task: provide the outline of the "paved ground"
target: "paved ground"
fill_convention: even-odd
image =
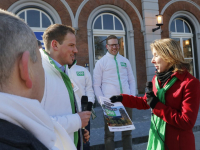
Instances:
[[[134,150],[146,150],[147,140],[148,140],[148,136],[150,125],[150,119],[151,115],[150,110],[141,110],[133,109],[133,117],[132,119],[136,129],[132,131],[132,135],[133,147]],[[101,108],[100,106],[95,108],[97,118],[93,120],[91,118],[91,132],[90,130],[91,135],[90,142],[91,150],[103,150],[105,149],[104,144],[104,126],[103,113]],[[198,116],[194,129],[193,127],[193,130],[195,135],[196,141],[196,150],[200,150],[200,110]],[[121,132],[116,132],[115,135],[115,144],[116,150],[122,150],[121,136]]]
[[[195,138],[195,140],[196,150],[200,150],[200,131],[196,131],[198,132],[194,132]],[[138,144],[134,145],[133,143],[132,149],[135,150],[146,150],[147,144],[148,143],[141,143],[143,144]],[[123,148],[117,148],[114,150],[123,150]]]

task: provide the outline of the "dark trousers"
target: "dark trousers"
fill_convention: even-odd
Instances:
[[[104,118],[105,126],[105,135],[104,139],[105,143],[105,149],[108,150],[113,150],[115,149],[114,138],[114,132],[110,132],[107,124]],[[131,135],[132,130],[127,130],[129,131],[122,131],[122,136],[123,150],[132,150],[132,133]],[[125,107],[126,110],[128,114],[132,121],[132,108]]]
[[[80,142],[81,138],[80,140],[80,134],[81,130],[78,130],[78,138],[79,136],[77,146],[77,150],[81,150],[81,140]]]

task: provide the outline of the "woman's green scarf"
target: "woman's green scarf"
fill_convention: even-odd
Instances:
[[[71,106],[72,112],[72,114],[76,114],[75,113],[74,99],[73,90],[70,79],[69,78],[64,72],[62,72],[60,68],[58,68],[50,56],[44,51],[43,52],[48,56],[50,64],[59,71],[61,75],[67,89],[69,94]],[[75,132],[74,133],[74,143],[77,148],[78,140],[78,131],[77,131]],[[66,69],[66,66],[65,67]]]
[[[159,117],[153,114],[151,118],[151,125],[149,133],[149,138],[148,143],[147,150],[165,150],[165,146],[164,144],[165,138],[166,122],[164,121]],[[160,88],[160,87],[158,83],[157,76],[155,79],[155,83],[157,90],[157,96],[161,103],[165,104],[165,94],[168,89],[176,82],[177,78],[178,77],[174,77],[164,86],[166,87]],[[156,123],[156,127],[155,125]],[[159,132],[159,136],[158,134]],[[162,141],[161,139],[162,137]]]

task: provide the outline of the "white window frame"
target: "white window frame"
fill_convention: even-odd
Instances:
[[[200,52],[200,33],[199,22],[194,15],[189,12],[185,11],[178,11],[174,13],[171,17],[168,24],[169,33],[169,37],[172,38],[173,33],[170,30],[170,26],[172,21],[176,18],[185,17],[190,21],[194,28],[193,34],[197,38],[193,39],[193,41],[195,40],[196,45],[195,46],[195,53],[198,55],[195,55],[195,62],[198,64],[195,64],[199,67],[194,69],[196,73],[198,72],[198,74],[197,78],[200,79],[200,58],[199,60]],[[195,74],[196,77],[197,74],[196,74]]]
[[[171,32],[170,30],[171,34],[171,38],[179,38],[180,40],[180,44],[182,51],[183,55],[184,54],[183,49],[183,38],[189,38],[191,39],[192,53],[192,58],[186,58],[184,57],[185,60],[190,59],[192,59],[193,63],[193,71],[195,78],[196,76],[195,62],[194,59],[195,61],[194,54],[194,50],[193,39],[193,35],[192,30],[188,22],[185,20],[181,18],[175,18],[174,20],[173,18],[173,22],[175,20],[181,20],[187,24],[189,28],[191,33],[185,33],[185,27],[183,24],[184,31],[183,33],[179,32],[177,32],[176,22],[175,25],[175,32]],[[170,26],[168,27],[171,27],[171,23]]]
[[[97,16],[96,17],[94,20],[92,27],[93,31],[93,45],[95,45],[94,37],[97,36],[104,36],[108,37],[110,35],[114,35],[118,37],[121,36],[119,37],[123,37],[124,45],[124,57],[127,57],[126,52],[126,45],[125,38],[126,34],[124,29],[124,25],[120,18],[115,15],[111,13],[102,13]],[[112,30],[104,30],[103,27],[103,18],[102,20],[103,15],[109,15],[113,16],[113,21],[114,29]],[[118,19],[122,26],[122,30],[115,30],[115,24],[114,17],[116,17]],[[94,29],[94,25],[96,21],[99,17],[101,17],[101,21],[102,29]],[[94,51],[93,55],[94,61],[93,59],[95,65],[97,61],[95,58],[95,46],[93,46],[93,51]]]
[[[27,24],[27,12],[28,10],[32,10],[39,11],[40,15],[40,27],[29,27],[35,32],[43,32],[47,29],[45,28],[43,28],[42,25],[42,13],[48,18],[51,24],[53,24],[53,21],[48,14],[40,9],[34,8],[27,8],[23,9],[16,14],[18,15],[24,12],[25,14],[25,19],[24,19]]]
[[[177,20],[182,20],[184,24],[185,22],[188,26],[191,32],[192,35],[192,30],[188,22],[185,20],[181,18],[176,18],[172,21]],[[175,25],[175,32],[171,32],[173,33],[177,33],[176,34],[180,33],[183,34],[183,33],[179,32],[177,32],[176,22]],[[185,26],[183,24],[184,31],[184,34],[187,34],[189,33],[185,33]]]

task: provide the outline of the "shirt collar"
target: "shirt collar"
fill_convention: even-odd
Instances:
[[[113,55],[108,52],[105,54],[110,57],[114,58],[115,55]],[[116,56],[117,58],[119,54],[119,51]]]
[[[65,69],[65,66],[63,66],[57,62],[57,61],[52,58],[52,59],[57,67],[60,68],[64,73]]]

